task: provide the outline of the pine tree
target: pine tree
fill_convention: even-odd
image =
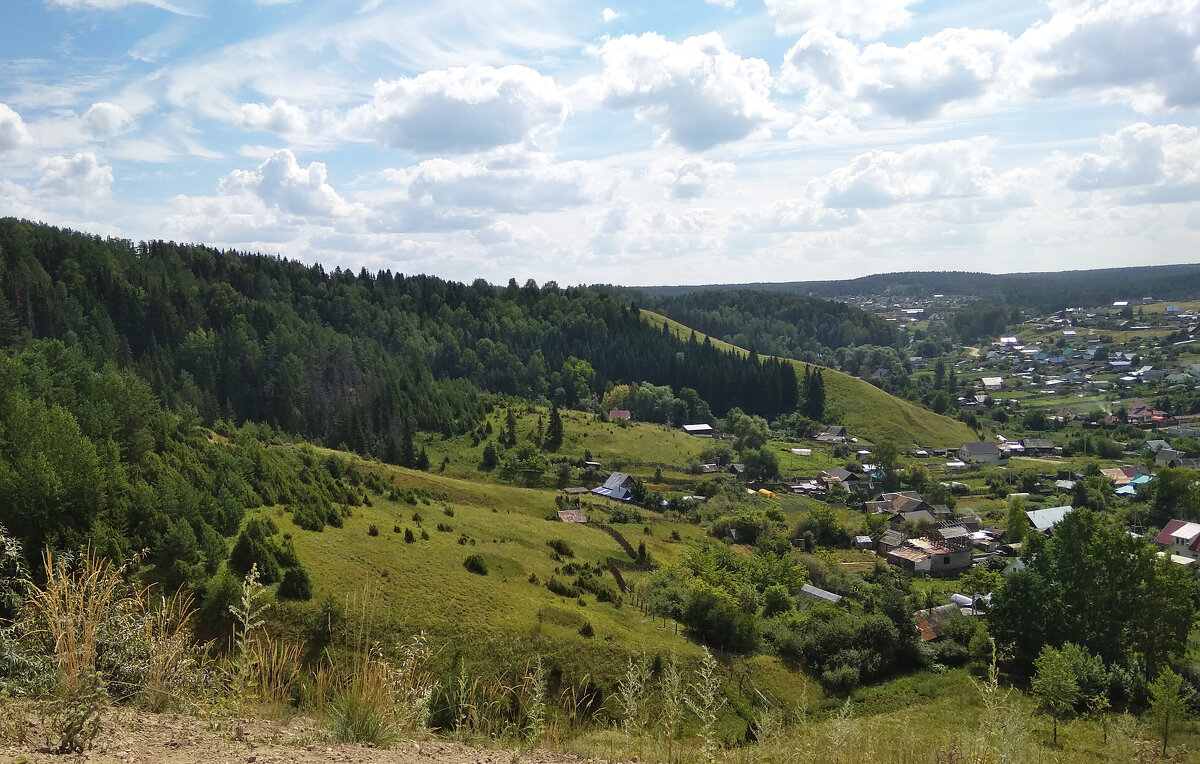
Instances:
[[[510,446],[515,446],[517,441],[516,428],[516,419],[510,406],[506,414],[506,428],[505,439]]]
[[[556,451],[561,447],[564,436],[564,432],[561,417],[556,405],[552,405],[549,417],[549,423],[546,431],[545,444],[546,451]]]
[[[414,466],[416,470],[428,471],[430,465],[430,461],[425,447],[422,446],[415,460]]]

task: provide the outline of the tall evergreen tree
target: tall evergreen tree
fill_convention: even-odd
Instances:
[[[549,421],[546,433],[545,444],[546,451],[557,451],[562,445],[564,436],[563,423],[557,406],[552,405],[549,416]]]

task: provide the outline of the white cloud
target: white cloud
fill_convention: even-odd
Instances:
[[[720,34],[712,33],[687,38],[681,43],[674,43],[657,34],[648,33],[638,37],[630,35],[608,41],[598,50],[605,69],[596,85],[602,104],[613,109],[632,109],[638,118],[663,131],[662,137],[687,149],[697,151],[744,138],[763,128],[777,113],[769,98],[771,79],[768,65],[759,58],[745,59],[727,49]]]
[[[106,102],[97,102],[92,105],[85,114],[83,119],[87,130],[92,137],[103,140],[115,137],[129,128],[133,123],[133,117],[127,110],[115,104]]]
[[[1021,194],[998,177],[985,161],[995,142],[985,136],[971,139],[915,146],[903,151],[873,150],[859,155],[850,164],[832,171],[820,183],[820,195],[825,206],[848,209],[866,209],[886,207],[899,204],[957,198],[986,197],[1012,200],[1015,205],[1021,203]]]
[[[781,35],[802,34],[813,28],[826,28],[838,33],[865,39],[873,39],[888,30],[906,26],[912,19],[907,7],[916,4],[920,0],[857,0],[849,1],[827,0],[765,0],[767,10],[774,24],[776,33]]]
[[[565,98],[553,79],[525,66],[511,65],[500,68],[472,64],[468,66],[426,72],[416,77],[377,83],[372,101],[351,111],[347,123],[372,135],[385,145],[425,153],[465,153],[535,141],[561,125],[567,110]]]
[[[269,207],[291,216],[308,217],[344,218],[361,215],[366,211],[360,206],[347,202],[327,183],[327,169],[323,163],[313,162],[302,168],[291,150],[284,149],[276,152],[254,170],[235,170],[220,180],[219,191],[226,195],[250,194],[262,200]]]
[[[981,99],[1000,74],[1003,60],[1011,40],[1005,33],[992,30],[946,29],[902,47],[894,47],[881,43],[868,44],[863,49],[825,29],[809,30],[789,51],[784,58],[783,79],[790,88],[804,91],[806,110],[818,113],[844,111],[859,116],[876,115],[918,120],[936,116],[950,103]]]
[[[729,9],[735,8],[739,0],[705,0],[706,3],[723,7]]]
[[[718,192],[723,183],[733,177],[736,168],[734,164],[727,162],[714,162],[698,157],[681,157],[663,160],[657,163],[652,172],[655,180],[665,187],[669,198],[680,200],[696,199]]]
[[[604,22],[607,23],[612,23],[624,15],[610,8],[606,7],[602,11],[601,15]]]
[[[105,10],[106,11],[117,10],[131,5],[144,4],[182,15],[196,15],[196,10],[188,7],[186,3],[173,3],[162,0],[46,0],[50,3],[70,10],[87,9]]]
[[[456,161],[440,158],[427,160],[410,169],[385,171],[384,176],[405,189],[410,199],[424,201],[438,207],[482,209],[521,214],[562,210],[583,205],[605,197],[609,192],[612,183],[586,163],[579,161],[554,164],[545,156],[538,155],[515,161]]]
[[[1138,123],[1125,127],[1114,134],[1103,136],[1100,141],[1101,153],[1086,153],[1065,163],[1065,181],[1068,188],[1078,191],[1122,190],[1118,198],[1124,203],[1193,201],[1200,198],[1200,129],[1172,124],[1160,126]]]
[[[100,164],[93,152],[80,152],[71,157],[61,156],[46,157],[38,161],[37,168],[40,175],[37,185],[39,192],[65,200],[85,204],[102,201],[109,198],[114,177],[112,167]]]
[[[261,103],[243,103],[239,110],[239,124],[247,129],[269,131],[281,135],[293,135],[306,133],[308,126],[307,117],[302,110],[283,99],[278,99],[269,106]]]
[[[1019,85],[1036,95],[1052,96],[1081,92],[1099,92],[1108,99],[1124,101],[1143,112],[1176,107],[1192,108],[1200,104],[1200,3],[1195,0],[1055,0],[1053,16],[1047,22],[1032,26],[1014,44],[1023,63]]]
[[[0,153],[30,145],[33,141],[19,113],[4,103],[0,103]]]

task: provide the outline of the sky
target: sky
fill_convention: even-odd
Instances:
[[[1193,262],[1200,215],[1200,0],[520,0],[4,0],[0,13],[0,213],[114,237],[203,243],[358,270],[427,273],[462,280],[650,285],[834,279],[905,270],[1040,271]]]

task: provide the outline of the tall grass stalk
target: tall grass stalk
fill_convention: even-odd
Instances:
[[[674,743],[679,734],[684,706],[684,695],[682,679],[676,658],[673,654],[663,670],[661,682],[662,705],[659,721],[659,725],[667,742],[667,764],[672,764],[674,751]]]
[[[547,692],[546,673],[542,657],[538,655],[531,671],[526,671],[526,680],[524,684],[527,707],[527,720],[526,729],[528,742],[531,746],[537,744],[545,737],[547,726],[547,705],[546,698]]]
[[[651,672],[644,652],[636,658],[631,655],[628,660],[627,669],[619,684],[618,693],[622,714],[622,727],[627,739],[628,755],[633,756],[634,739],[643,733],[646,719],[648,687]]]
[[[705,646],[700,666],[695,671],[698,681],[689,684],[689,694],[685,696],[685,703],[697,718],[701,724],[702,753],[706,762],[715,762],[719,747],[716,730],[717,716],[725,701],[721,691],[717,672],[718,662],[709,649]]]

